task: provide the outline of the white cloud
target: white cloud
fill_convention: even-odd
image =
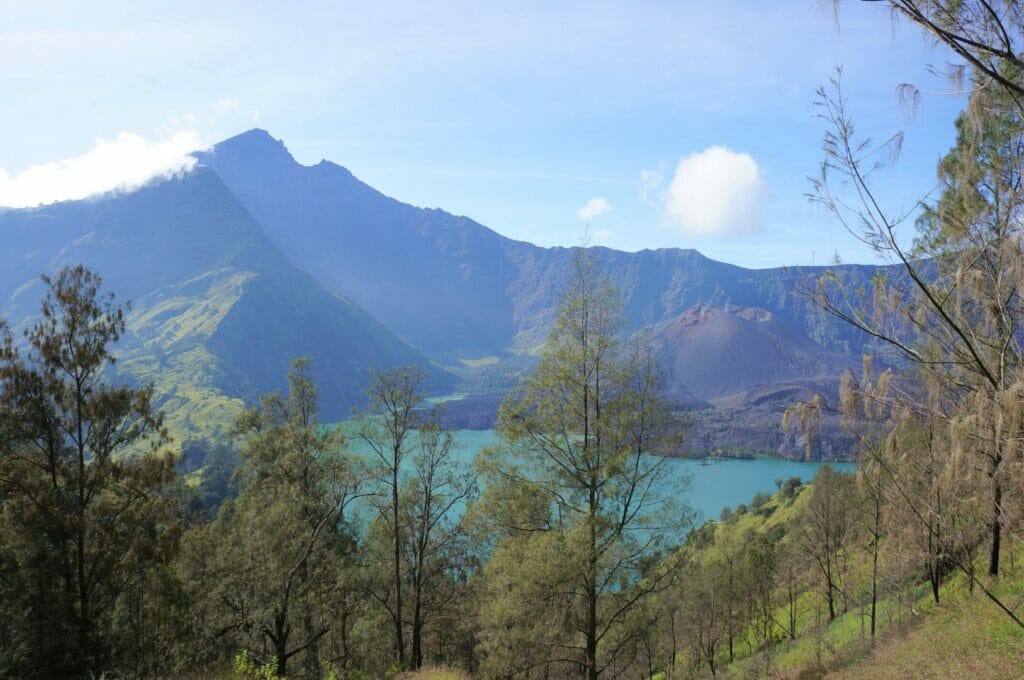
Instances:
[[[219,114],[229,113],[239,108],[240,105],[238,101],[228,98],[222,98],[214,104],[214,111]]]
[[[760,215],[764,186],[757,163],[749,154],[735,152],[721,146],[713,146],[703,151],[693,154],[681,160],[665,194],[666,227],[693,236],[737,235],[755,233],[761,229]]]
[[[600,243],[607,243],[611,236],[611,231],[608,229],[598,229],[594,231],[594,241]]]
[[[588,221],[599,216],[609,211],[611,207],[607,199],[603,197],[596,197],[591,199],[577,210],[578,215],[581,220]]]
[[[664,179],[664,163],[660,163],[658,168],[654,169],[646,169],[641,171],[638,185],[638,189],[641,199],[646,202],[659,200],[659,195],[663,185]]]
[[[82,155],[58,161],[34,165],[21,172],[12,174],[0,169],[0,206],[19,208],[82,198],[114,190],[129,190],[140,187],[151,179],[188,172],[195,166],[196,160],[189,154],[203,147],[196,132],[180,131],[163,140],[153,142],[135,134],[121,133],[112,142],[98,139],[93,149]]]

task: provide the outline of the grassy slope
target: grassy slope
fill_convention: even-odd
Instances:
[[[118,370],[138,383],[155,385],[156,407],[165,414],[165,423],[174,440],[174,449],[186,438],[225,439],[231,426],[244,407],[242,400],[225,395],[217,386],[217,378],[222,370],[218,359],[206,346],[221,322],[243,295],[246,284],[255,277],[253,273],[222,269],[161,290],[138,301],[127,318],[131,339],[118,363]]]
[[[975,680],[999,680],[1024,677],[1024,635],[1018,627],[979,592],[970,596],[962,579],[956,579],[947,587],[944,600],[937,606],[922,607],[908,625],[893,631],[879,642],[874,649],[852,654],[825,677],[833,678],[871,680],[878,678],[961,678]],[[1019,602],[1024,586],[1019,570],[1016,577],[1006,576],[997,588],[1004,601]]]
[[[868,632],[869,620],[866,611],[855,607],[815,633],[816,592],[807,589],[800,597],[797,640],[778,642],[770,655],[743,654],[753,646],[740,637],[736,645],[739,658],[726,668],[732,677],[816,678],[827,677],[872,680],[878,678],[969,678],[973,680],[1024,678],[1024,633],[977,589],[971,596],[964,576],[956,574],[942,587],[940,604],[934,606],[929,588],[923,583],[910,588],[899,607],[894,596],[881,598],[878,607],[878,638],[873,649]],[[791,502],[776,495],[765,507],[772,510],[768,517],[749,512],[728,523],[716,523],[716,546],[749,530],[764,531],[793,519],[810,494],[806,488]],[[1004,602],[1016,603],[1024,601],[1024,570],[1020,565],[1022,555],[1017,554],[1015,568],[1008,554],[1003,578],[992,588]],[[866,570],[867,562],[854,566],[853,572]],[[784,621],[786,613],[781,607],[775,616]],[[984,568],[979,559],[979,573]]]

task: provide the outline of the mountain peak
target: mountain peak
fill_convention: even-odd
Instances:
[[[220,142],[217,146],[227,145],[235,143],[266,143],[279,145],[283,146],[283,141],[274,138],[267,130],[260,128],[252,128]]]
[[[295,160],[284,144],[283,140],[275,139],[265,130],[258,128],[253,128],[214,145],[210,153],[219,157],[244,158],[247,162],[266,163],[277,163],[294,164]]]

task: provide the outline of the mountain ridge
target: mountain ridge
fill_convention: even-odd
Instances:
[[[369,312],[427,353],[482,354],[529,351],[542,344],[550,328],[550,313],[566,283],[574,247],[541,247],[506,237],[472,219],[433,209],[411,207],[368,186],[343,167],[329,162],[306,167],[295,161],[283,143],[258,128],[224,141],[198,157],[219,175],[289,256],[328,286],[360,302]],[[599,267],[624,293],[629,330],[672,318],[699,302],[770,308],[797,325],[805,321],[806,313],[792,314],[785,307],[800,301],[787,299],[795,281],[803,276],[824,271],[825,267],[749,269],[713,260],[692,249],[668,248],[630,252],[592,246]],[[817,342],[846,344],[850,350],[864,345],[865,339],[856,337],[836,321],[817,319],[803,329],[818,333]],[[439,336],[438,327],[451,329],[465,340],[462,347],[453,347],[449,338]],[[842,268],[851,273],[875,271],[871,265],[847,265]],[[273,156],[274,162],[268,170],[255,160]],[[393,260],[380,262],[380,253],[393,253]],[[445,299],[428,299],[427,294],[446,293]],[[316,234],[310,242],[302,243],[301,234]]]
[[[465,216],[405,204],[364,183],[344,167],[326,160],[310,166],[298,164],[283,142],[256,128],[195,154],[196,168],[182,175],[154,180],[139,189],[24,210],[0,211],[0,236],[12,246],[0,255],[0,312],[17,323],[28,323],[41,290],[37,275],[77,261],[94,267],[121,297],[136,300],[124,366],[139,380],[163,380],[185,430],[210,412],[225,413],[265,391],[282,387],[289,359],[300,354],[313,354],[327,417],[342,417],[360,401],[372,365],[417,364],[428,373],[427,389],[437,394],[460,386],[480,396],[451,408],[466,408],[475,427],[492,423],[498,395],[529,369],[547,338],[578,247],[542,247],[508,238]],[[655,340],[671,394],[682,407],[710,415],[716,435],[728,440],[731,424],[755,414],[758,427],[778,421],[784,398],[834,384],[848,357],[871,348],[867,340],[796,295],[797,288],[826,267],[749,269],[710,259],[694,249],[665,248],[626,252],[598,246],[588,249],[597,267],[623,294],[624,334],[647,333]],[[673,335],[672,329],[703,308],[717,320],[719,330],[700,336]],[[867,281],[878,269],[867,264],[840,267],[843,277]],[[777,436],[770,451],[797,455],[791,438]],[[197,395],[199,406],[191,416],[179,395]],[[735,429],[735,445],[746,450],[753,438]]]

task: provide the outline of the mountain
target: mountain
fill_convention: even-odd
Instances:
[[[684,385],[690,394],[710,401],[743,392],[762,385],[786,383],[790,381],[833,377],[856,365],[852,357],[827,350],[765,309],[742,307],[717,308],[699,304],[676,317],[652,326],[650,332],[655,354],[665,371],[668,384],[674,387]]]
[[[97,270],[121,298],[135,301],[119,369],[138,380],[155,380],[176,428],[182,432],[222,430],[235,412],[261,392],[282,387],[290,358],[312,354],[325,416],[342,417],[360,403],[371,365],[418,364],[428,375],[427,389],[436,394],[464,392],[468,398],[446,402],[450,424],[478,428],[492,424],[501,394],[530,370],[549,333],[577,248],[545,248],[509,239],[466,217],[409,205],[380,193],[334,162],[300,165],[281,142],[262,130],[251,130],[197,154],[197,168],[184,176],[154,180],[142,189],[26,210],[0,211],[0,314],[20,325],[35,315],[41,290],[37,275],[79,261]],[[598,269],[624,294],[625,336],[644,332],[655,342],[671,395],[681,407],[695,412],[696,427],[734,450],[803,455],[798,442],[778,430],[781,413],[793,400],[820,390],[834,391],[839,374],[870,346],[867,339],[805,301],[796,291],[824,268],[748,269],[711,260],[694,250],[662,249],[629,253],[598,247],[589,249]],[[853,283],[869,281],[878,268],[846,265],[837,271]],[[841,437],[819,451],[840,453]]]
[[[298,164],[282,143],[261,130],[253,130],[219,144],[200,156],[224,181],[289,258],[331,288],[349,296],[408,341],[429,354],[455,360],[534,350],[546,339],[557,302],[571,271],[572,248],[544,248],[506,238],[468,218],[404,204],[369,187],[343,168],[325,160],[311,167]],[[841,323],[808,307],[791,293],[806,276],[821,273],[823,268],[751,270],[710,260],[694,250],[664,249],[628,253],[604,248],[592,248],[599,267],[624,294],[629,331],[674,318],[696,304],[764,307],[828,348],[856,351],[865,343]],[[844,267],[848,276],[867,280],[874,267]]]
[[[575,248],[543,248],[507,238],[466,217],[404,204],[366,185],[342,167],[325,160],[309,167],[297,163],[283,143],[261,130],[253,130],[220,143],[200,156],[201,163],[215,171],[288,257],[327,286],[355,300],[403,338],[462,377],[464,391],[502,392],[527,368],[549,333],[559,297],[567,285]],[[692,249],[658,249],[632,253],[597,247],[590,249],[599,269],[623,294],[627,333],[647,332],[656,340],[672,397],[685,408],[703,412],[697,420],[714,421],[727,413],[731,431],[746,420],[775,431],[782,412],[795,398],[809,396],[818,388],[834,392],[836,378],[860,353],[871,350],[869,340],[808,302],[795,291],[826,268],[805,267],[752,270],[711,260]],[[477,427],[492,420],[496,398],[486,396],[448,403],[452,424]],[[838,273],[853,283],[870,281],[876,266],[839,266]],[[792,439],[781,434],[763,450],[802,456]],[[733,443],[745,450],[766,439],[746,434]]]
[[[691,404],[704,399],[706,407],[690,406],[695,411],[690,439],[692,448],[706,455],[716,449],[745,454],[770,452],[795,457],[807,455],[806,441],[799,433],[785,432],[779,427],[783,412],[798,401],[811,399],[815,394],[832,395],[838,394],[838,378],[844,370],[856,368],[856,357],[826,349],[770,311],[756,308],[726,306],[719,308],[698,304],[675,318],[654,325],[647,330],[658,361],[665,373],[669,396],[679,403]],[[812,458],[840,458],[853,448],[856,439],[844,430],[835,416],[823,415],[819,437],[812,441]]]
[[[211,153],[201,155],[201,161],[215,170],[288,257],[333,289],[356,300],[381,321],[422,350],[431,353],[493,353],[503,348],[514,333],[512,304],[505,294],[513,269],[505,265],[503,250],[507,240],[466,218],[455,217],[438,210],[417,209],[387,197],[354,178],[349,171],[326,160],[312,167],[299,166],[281,143],[258,129],[216,145]]]
[[[213,171],[201,167],[190,174],[153,183],[137,191],[0,214],[0,237],[6,245],[0,273],[0,312],[17,325],[31,322],[43,288],[38,274],[52,272],[67,264],[83,263],[103,275],[105,287],[133,304],[128,318],[129,332],[121,347],[120,370],[135,379],[155,381],[164,407],[182,430],[205,430],[204,417],[215,421],[221,431],[244,401],[251,402],[258,394],[282,388],[291,358],[311,355],[326,417],[344,417],[351,407],[361,405],[370,367],[415,364],[427,371],[429,388],[442,391],[453,388],[454,379],[351,301],[330,290],[287,260]]]

